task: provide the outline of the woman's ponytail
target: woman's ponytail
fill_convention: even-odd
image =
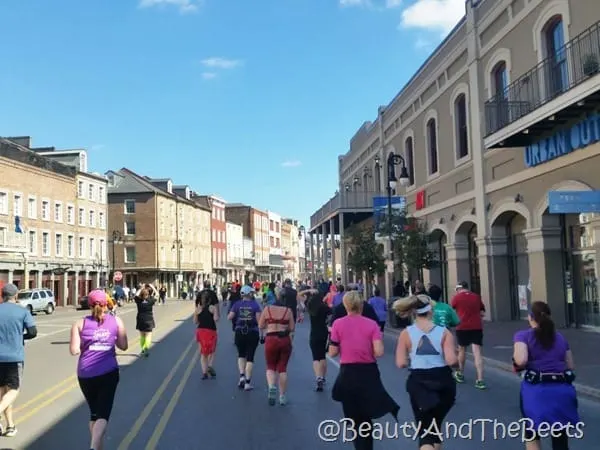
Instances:
[[[548,349],[553,346],[555,339],[555,325],[551,317],[551,311],[546,302],[537,301],[532,304],[531,311],[531,316],[537,325],[534,331],[536,340],[538,341],[543,348]]]
[[[393,303],[392,308],[398,316],[405,318],[410,316],[415,313],[419,310],[418,315],[426,315],[430,311],[430,307],[427,311],[427,313],[421,313],[422,308],[424,308],[431,304],[431,299],[427,296],[423,294],[418,294],[397,300]]]
[[[92,316],[98,323],[102,323],[104,319],[104,316],[105,310],[103,306],[97,304],[93,306],[92,312]]]

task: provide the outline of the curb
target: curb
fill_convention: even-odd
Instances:
[[[600,389],[578,383],[573,383],[578,394],[592,400],[600,402]],[[512,365],[502,361],[487,357],[483,357],[486,366],[491,367],[506,372],[514,374]],[[396,336],[400,334],[401,329],[390,328],[386,328],[386,333]],[[467,351],[467,359],[472,362],[473,361],[473,357],[472,353]]]

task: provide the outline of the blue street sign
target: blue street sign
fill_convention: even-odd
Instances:
[[[550,191],[548,194],[548,203],[549,213],[554,214],[570,214],[589,213],[600,212],[600,191]]]
[[[375,227],[376,230],[379,229],[380,225],[387,216],[388,200],[388,196],[379,196],[373,198],[373,204]],[[405,211],[406,207],[406,198],[402,196],[392,196],[391,199],[391,206],[394,211]]]

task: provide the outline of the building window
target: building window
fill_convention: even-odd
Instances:
[[[79,243],[78,254],[80,258],[84,258],[85,256],[85,239],[84,237],[80,237],[79,239]]]
[[[495,66],[492,72],[492,84],[494,89],[493,93],[497,101],[506,100],[507,96],[508,88],[508,78],[507,67],[506,62],[502,61]]]
[[[99,243],[100,245],[100,257],[103,262],[106,258],[106,243],[104,239],[101,239]]]
[[[78,184],[78,197],[80,198],[84,198],[84,185],[83,181],[79,181]]]
[[[63,254],[63,238],[62,234],[55,234],[55,255],[58,256],[62,256]]]
[[[413,142],[414,142],[412,137],[408,137],[405,142],[405,154],[407,169],[409,176],[409,180],[411,186],[415,184],[414,169],[414,147]]]
[[[135,201],[133,200],[125,200],[124,205],[124,210],[125,214],[134,214],[135,212]]]
[[[71,235],[69,235],[67,241],[67,256],[71,258],[74,257],[74,237]]]
[[[91,210],[89,212],[89,224],[87,224],[91,227],[95,227],[95,211]]]
[[[67,208],[67,223],[71,225],[74,225],[75,221],[74,212],[74,206],[70,205],[68,205]]]
[[[94,186],[91,184],[89,184],[88,187],[88,199],[90,200],[94,200]]]
[[[37,202],[35,197],[29,197],[28,200],[28,218],[33,219],[37,219]]]
[[[14,209],[13,213],[15,217],[21,217],[22,215],[23,206],[22,195],[20,194],[14,194]]]
[[[271,236],[270,239],[270,247],[273,247],[271,248],[275,247],[275,240],[273,236]]]
[[[96,243],[94,238],[89,238],[89,258],[93,258],[96,253]]]
[[[42,255],[45,256],[49,256],[50,254],[49,236],[49,232],[43,232],[42,235]]]
[[[135,247],[131,246],[127,246],[129,247],[125,247],[125,262],[128,263],[135,263],[136,261],[136,251]]]
[[[437,137],[437,126],[435,118],[431,118],[427,123],[427,139],[429,162],[429,174],[432,175],[438,173],[438,160]]]
[[[42,220],[46,221],[50,220],[50,202],[46,200],[43,200],[42,203]]]
[[[456,132],[456,145],[457,159],[461,159],[467,157],[469,153],[468,134],[467,112],[466,95],[464,94],[460,94],[454,103],[454,112]]]
[[[105,188],[103,187],[99,187],[98,190],[98,202],[103,204],[106,202],[105,193]]]
[[[8,196],[6,192],[0,192],[0,214],[3,214],[7,215],[8,213]]]
[[[80,226],[85,226],[85,209],[83,208],[79,208],[78,218],[78,222]]]
[[[106,228],[105,217],[104,212],[99,212],[99,226],[101,229],[105,229]]]
[[[135,235],[136,233],[136,229],[135,222],[129,221],[127,222],[125,222],[125,234],[128,235]]]
[[[54,209],[54,221],[57,222],[62,222],[63,220],[63,207],[62,203],[58,202],[55,202]]]
[[[29,231],[29,253],[33,255],[37,255],[37,235],[36,231]]]
[[[0,246],[4,246],[7,245],[7,228],[3,226],[0,226]]]
[[[568,72],[563,23],[561,16],[556,16],[548,22],[544,28],[544,35],[546,46],[546,57],[550,59],[550,63],[547,72],[548,80],[547,84],[550,96],[555,96],[564,92],[568,86]]]

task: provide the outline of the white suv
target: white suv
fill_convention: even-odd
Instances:
[[[31,289],[29,290],[23,290],[18,293],[17,298],[18,303],[27,308],[33,314],[39,312],[44,312],[47,314],[52,314],[55,310],[56,304],[53,292],[47,289]]]

